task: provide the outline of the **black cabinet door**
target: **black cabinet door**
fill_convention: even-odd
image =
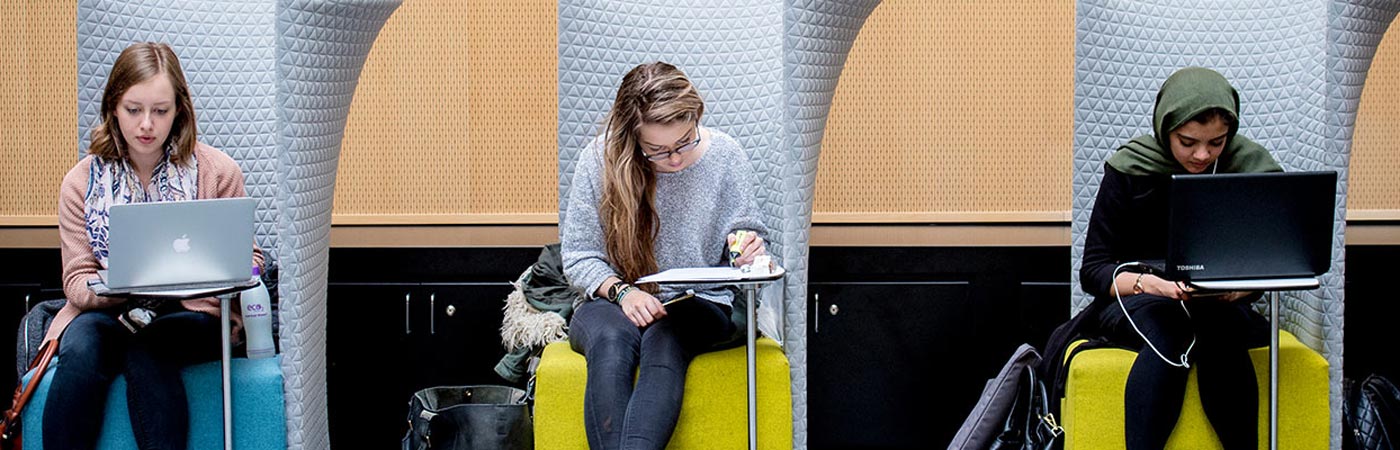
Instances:
[[[407,405],[413,393],[432,386],[506,383],[494,373],[494,366],[504,354],[499,333],[504,302],[512,287],[509,283],[331,283],[328,293],[327,341],[329,414],[332,448],[394,448],[407,430]]]
[[[505,380],[495,374],[494,367],[504,355],[500,334],[505,299],[513,288],[508,282],[491,283],[466,283],[426,284],[422,286],[432,311],[428,325],[421,330],[428,333],[426,351],[419,353],[418,368],[428,372],[429,378],[425,386],[493,384],[506,384]]]
[[[964,370],[968,360],[977,358],[977,347],[966,342],[975,334],[976,303],[969,301],[970,285],[962,281],[904,283],[812,283],[809,288],[808,349],[808,385],[809,445],[814,449],[837,448],[926,448],[950,441],[967,410],[954,405],[972,405],[980,392],[961,387],[981,385],[972,371]]]
[[[327,295],[327,389],[331,445],[335,448],[396,448],[406,429],[407,402],[415,386],[422,384],[425,374],[414,367],[415,355],[422,347],[419,337],[428,335],[426,329],[428,309],[427,300],[416,284],[343,284],[331,283]]]

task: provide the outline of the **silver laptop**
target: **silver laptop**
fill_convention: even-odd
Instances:
[[[245,283],[251,279],[253,238],[253,222],[256,200],[249,198],[229,198],[172,202],[161,202],[115,205],[110,208],[108,247],[108,270],[99,272],[108,295],[205,288]]]

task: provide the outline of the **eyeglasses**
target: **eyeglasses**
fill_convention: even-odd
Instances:
[[[689,142],[678,146],[671,150],[650,154],[643,151],[643,155],[650,161],[661,161],[669,158],[673,154],[680,155],[694,149],[701,141],[701,137],[698,128],[698,122],[695,129],[695,139]]]

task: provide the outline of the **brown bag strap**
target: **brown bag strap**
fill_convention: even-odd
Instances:
[[[0,419],[0,439],[7,440],[12,439],[11,432],[19,421],[22,410],[34,394],[59,346],[58,338],[44,342],[39,349],[39,353],[30,364],[30,369],[33,374],[29,382],[16,387],[14,394],[12,406],[9,410],[5,411]]]

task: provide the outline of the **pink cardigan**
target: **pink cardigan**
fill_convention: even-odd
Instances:
[[[68,301],[51,322],[45,341],[58,338],[70,322],[83,311],[106,308],[121,304],[124,299],[95,296],[86,283],[96,277],[99,264],[92,251],[86,229],[85,204],[93,155],[87,155],[65,174],[60,190],[59,213],[63,288]],[[212,147],[199,142],[194,152],[198,167],[196,199],[245,197],[244,178],[240,168],[233,159]],[[218,300],[213,298],[185,300],[182,305],[187,309],[217,316],[220,310]],[[241,327],[241,315],[235,313],[231,318],[235,340]],[[254,243],[252,264],[261,266],[263,259],[262,253]]]

